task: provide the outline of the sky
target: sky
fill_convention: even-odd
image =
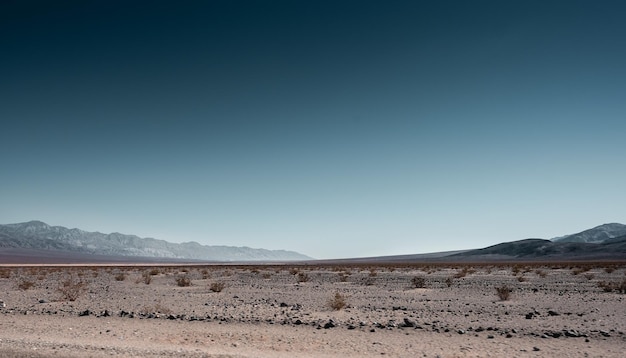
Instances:
[[[626,1],[482,1],[276,1],[19,1],[0,3],[0,224],[39,220],[50,224],[106,233],[117,232],[172,241],[292,250],[320,259],[420,253],[475,248],[527,238],[548,238],[574,233],[608,222],[626,221]]]

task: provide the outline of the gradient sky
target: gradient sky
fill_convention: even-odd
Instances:
[[[610,222],[626,221],[626,1],[319,1],[16,1],[0,3],[0,224],[34,220],[91,231],[118,232],[168,240],[293,250],[318,258],[329,258],[418,253],[480,247],[531,237],[551,238]]]

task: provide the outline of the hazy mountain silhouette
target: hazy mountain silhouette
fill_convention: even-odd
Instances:
[[[60,226],[51,226],[40,221],[31,221],[23,223],[0,225],[0,249],[21,249],[22,254],[25,249],[36,250],[48,250],[61,251],[83,255],[87,254],[114,257],[126,256],[133,257],[219,261],[280,261],[311,260],[310,257],[292,251],[257,249],[246,247],[220,246],[208,246],[193,242],[189,242],[177,244],[151,238],[143,238],[133,235],[126,235],[118,233],[105,234],[97,232],[88,232],[77,229],[70,229]]]

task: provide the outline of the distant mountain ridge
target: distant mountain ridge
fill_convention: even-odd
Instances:
[[[590,243],[601,243],[614,238],[626,235],[626,225],[618,223],[607,223],[578,233],[551,239],[555,242],[567,242]]]
[[[87,232],[76,228],[70,229],[60,226],[52,226],[40,221],[31,221],[23,223],[0,225],[0,248],[14,248],[40,250],[55,250],[98,255],[179,259],[218,261],[288,261],[311,260],[308,256],[293,251],[256,249],[245,247],[223,246],[214,246],[202,245],[196,242],[188,242],[179,244],[151,238],[141,238],[137,236],[118,233],[105,234],[97,232]]]

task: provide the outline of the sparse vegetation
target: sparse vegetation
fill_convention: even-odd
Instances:
[[[340,310],[346,307],[347,306],[346,297],[341,294],[337,291],[332,298],[328,301],[328,306],[334,310]]]
[[[426,279],[422,276],[414,276],[411,280],[412,284],[414,288],[424,288],[426,284]]]
[[[191,286],[191,280],[188,275],[181,275],[176,278],[176,282],[177,286],[182,287],[186,287]]]
[[[150,271],[143,271],[141,277],[137,279],[136,283],[140,283],[142,282],[147,285],[151,283],[152,279],[152,274],[151,276]]]
[[[22,279],[17,285],[18,289],[23,290],[27,290],[34,286],[35,282],[26,279]]]
[[[214,282],[210,284],[209,289],[213,292],[219,293],[220,292],[225,288],[225,284],[222,282]]]
[[[71,301],[75,301],[84,291],[86,287],[86,282],[79,280],[75,280],[71,275],[69,278],[61,282],[61,283],[57,290],[61,295],[63,300]]]
[[[126,277],[127,277],[125,273],[123,272],[118,272],[114,277],[115,280],[118,281],[125,281]]]
[[[509,287],[505,285],[497,287],[496,286],[496,290],[498,298],[502,301],[506,301],[510,299],[510,296],[512,292],[512,289]]]
[[[305,273],[301,272],[297,274],[296,277],[298,283],[308,282],[310,279],[310,277]]]

